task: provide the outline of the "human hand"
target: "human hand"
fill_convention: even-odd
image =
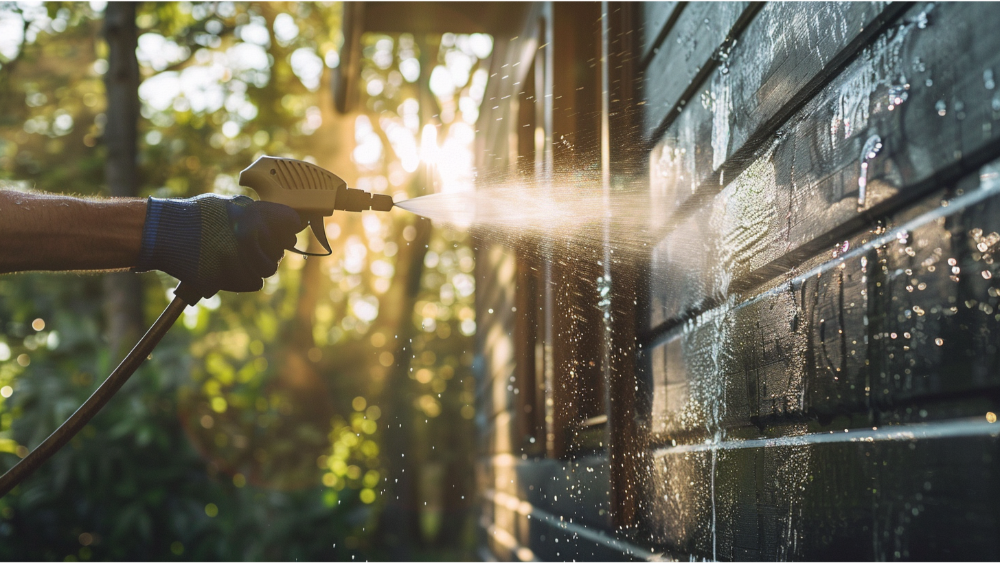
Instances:
[[[195,288],[206,298],[221,290],[238,292],[257,291],[263,287],[263,279],[273,275],[285,250],[294,247],[297,232],[306,227],[297,212],[287,206],[270,202],[255,201],[246,196],[224,197],[212,194],[205,194],[189,199],[169,199],[149,198],[137,271],[160,270]]]

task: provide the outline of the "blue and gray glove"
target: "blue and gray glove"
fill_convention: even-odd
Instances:
[[[273,275],[285,250],[293,247],[296,241],[296,233],[305,227],[297,212],[282,204],[255,201],[245,196],[227,197],[206,194],[188,199],[169,199],[149,198],[139,258],[135,271],[160,270],[175,277],[205,298],[221,290],[240,292],[257,291],[263,287],[263,279]]]

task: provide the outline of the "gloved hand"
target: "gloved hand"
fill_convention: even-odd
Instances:
[[[297,212],[282,204],[255,201],[246,196],[224,197],[211,194],[205,194],[189,199],[169,199],[149,198],[139,259],[135,271],[160,270],[195,288],[205,298],[221,290],[238,292],[257,291],[263,287],[263,279],[274,274],[285,249],[293,248],[296,241],[296,233],[306,227]]]

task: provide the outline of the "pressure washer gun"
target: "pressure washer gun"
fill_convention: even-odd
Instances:
[[[293,159],[263,156],[240,173],[239,184],[253,189],[263,201],[283,204],[296,210],[309,225],[326,252],[322,254],[310,253],[292,248],[293,252],[308,256],[324,256],[332,253],[325,231],[323,218],[332,215],[335,210],[358,212],[366,210],[389,211],[393,208],[392,198],[388,195],[368,193],[362,190],[348,188],[346,182],[332,173],[316,165]]]
[[[394,206],[391,197],[348,188],[344,180],[316,165],[292,159],[263,156],[241,172],[239,183],[254,190],[262,201],[284,204],[297,211],[302,219],[310,225],[314,234],[325,250],[326,254],[315,254],[292,248],[293,252],[308,256],[322,256],[333,254],[325,232],[323,218],[332,215],[335,210],[358,212],[365,210],[388,211]],[[75,413],[44,441],[0,478],[0,497],[5,495],[75,436],[115,394],[147,357],[187,306],[197,303],[204,295],[183,283],[175,291],[175,297],[147,332],[112,373]]]

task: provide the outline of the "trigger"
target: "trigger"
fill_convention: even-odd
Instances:
[[[304,217],[311,227],[315,237],[326,251],[326,253],[312,253],[300,250],[296,248],[290,248],[291,251],[304,256],[327,256],[333,253],[326,235],[323,217],[319,215],[311,215]]]
[[[326,251],[326,255],[331,255],[332,251],[325,232],[325,226],[322,217],[318,217],[310,220],[310,224],[312,228],[314,235]]]

